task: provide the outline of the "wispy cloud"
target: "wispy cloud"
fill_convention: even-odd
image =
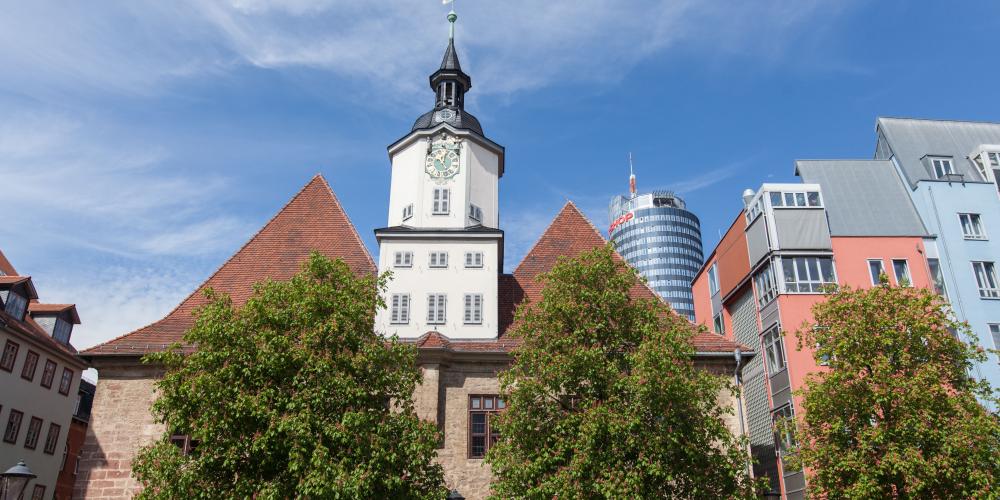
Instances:
[[[376,88],[394,104],[412,102],[411,97],[424,90],[424,78],[441,56],[446,28],[440,3],[405,0],[370,2],[323,0],[180,0],[175,2],[73,3],[19,2],[9,5],[0,21],[0,66],[11,69],[0,85],[28,92],[122,91],[140,94],[161,91],[171,80],[221,73],[244,64],[266,68],[308,67],[340,74],[356,93]],[[459,6],[458,34],[463,62],[476,79],[477,95],[507,94],[561,82],[620,80],[634,64],[680,45],[719,54],[753,54],[773,60],[787,50],[787,39],[810,32],[815,17],[829,18],[850,2],[827,0],[772,0],[762,3],[725,0],[552,0],[547,2],[512,0],[504,2],[469,2]]]
[[[722,182],[728,179],[749,165],[749,161],[739,161],[724,166],[709,170],[702,174],[682,180],[678,182],[663,186],[658,187],[657,189],[671,190],[678,194],[684,195],[692,193]]]

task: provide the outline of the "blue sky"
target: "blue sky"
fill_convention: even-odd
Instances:
[[[372,229],[385,224],[388,189],[387,146],[406,133],[415,118],[433,104],[426,76],[436,68],[446,43],[445,9],[439,1],[249,0],[178,2],[11,2],[0,17],[0,178],[6,197],[0,246],[23,274],[32,274],[44,302],[77,302],[84,323],[74,333],[74,344],[84,348],[160,318],[213,271],[317,172],[326,176],[374,254]],[[602,228],[607,227],[607,200],[627,188],[627,151],[634,154],[640,190],[675,188],[701,218],[707,252],[739,211],[741,190],[768,182],[794,181],[791,162],[798,158],[870,157],[874,149],[874,119],[879,115],[1000,121],[999,3],[829,0],[720,1],[716,0],[615,0],[485,1],[459,0],[457,42],[464,69],[474,78],[467,108],[481,119],[487,136],[507,147],[507,169],[501,185],[502,224],[507,233],[508,270],[515,265],[566,200],[573,200]]]

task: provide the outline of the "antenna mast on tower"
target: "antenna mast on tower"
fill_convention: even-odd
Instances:
[[[633,171],[633,163],[632,152],[628,152],[628,158],[630,171],[629,182],[629,186],[630,198],[636,198],[636,178]]]

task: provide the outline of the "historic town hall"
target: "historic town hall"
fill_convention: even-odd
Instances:
[[[505,148],[487,137],[479,121],[464,108],[473,80],[462,70],[454,42],[455,15],[451,13],[452,32],[440,68],[429,77],[434,96],[433,109],[419,117],[407,133],[388,147],[391,172],[386,226],[374,230],[380,248],[377,262],[370,255],[326,180],[317,174],[269,222],[198,288],[163,319],[81,353],[99,372],[99,383],[74,495],[81,498],[128,498],[141,486],[131,477],[131,461],[139,448],[166,432],[149,411],[162,368],[141,363],[141,357],[179,341],[193,322],[192,312],[206,301],[201,291],[208,287],[229,294],[238,306],[250,297],[252,284],[266,278],[281,280],[290,278],[313,250],[346,261],[357,274],[393,271],[385,300],[388,307],[376,317],[376,330],[415,342],[423,378],[414,395],[419,416],[437,424],[444,434],[437,456],[445,471],[447,486],[466,498],[482,498],[489,494],[490,470],[481,460],[491,443],[490,415],[502,410],[496,374],[510,364],[510,351],[518,342],[506,335],[518,305],[538,299],[540,288],[534,277],[552,268],[559,256],[571,256],[605,244],[605,239],[571,202],[564,206],[520,264],[509,275],[503,272],[504,233],[499,226],[499,184],[505,172]],[[710,371],[731,376],[738,365],[734,356],[737,345],[716,334],[702,333],[695,337],[696,363]],[[719,395],[721,404],[735,406],[736,400],[728,392]],[[633,293],[646,297],[655,296],[649,288],[637,287]],[[737,434],[742,427],[735,417],[727,424]],[[178,446],[185,446],[186,436],[175,436]]]

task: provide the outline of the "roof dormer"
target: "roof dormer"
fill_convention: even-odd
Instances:
[[[10,316],[19,321],[23,321],[25,313],[27,309],[28,301],[39,298],[30,277],[26,276],[0,276],[0,307]]]
[[[65,345],[69,345],[73,327],[73,325],[80,324],[80,319],[74,304],[45,304],[33,302],[29,304],[28,310],[33,320],[40,326],[55,340]]]

